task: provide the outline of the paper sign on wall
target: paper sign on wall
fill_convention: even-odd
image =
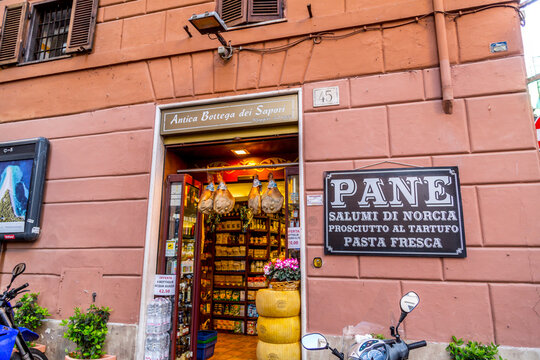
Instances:
[[[176,275],[166,275],[156,274],[155,276],[154,291],[154,295],[163,296],[173,296],[175,291]]]
[[[177,255],[176,252],[176,240],[168,240],[167,242],[166,240],[166,245],[165,256],[168,257],[173,257]]]
[[[306,200],[307,198],[307,206],[322,206],[324,205],[323,200],[323,195],[321,194],[317,194],[313,195],[307,195]]]
[[[288,248],[291,249],[300,249],[301,245],[301,235],[300,237],[301,232],[301,228],[299,227],[289,227],[288,230]]]

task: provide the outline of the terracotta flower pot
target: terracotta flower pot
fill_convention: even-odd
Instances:
[[[43,353],[45,353],[46,349],[46,345],[42,344],[35,344],[32,346],[31,347],[40,351]],[[14,352],[18,352],[18,349],[14,348],[13,351]]]
[[[116,360],[116,356],[114,355],[110,355],[106,354],[101,357],[100,360]],[[65,356],[65,360],[80,360],[71,357],[67,355]]]
[[[45,353],[46,349],[46,345],[42,344],[34,344],[32,347],[42,352],[43,353]]]

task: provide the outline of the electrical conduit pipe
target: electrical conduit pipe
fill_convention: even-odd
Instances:
[[[442,101],[443,109],[446,114],[452,114],[453,110],[453,102],[454,98],[448,47],[443,0],[433,0],[434,13],[437,44],[442,92]]]

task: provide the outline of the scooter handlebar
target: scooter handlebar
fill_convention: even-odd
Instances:
[[[418,341],[420,342],[410,343],[412,344],[407,344],[408,349],[411,350],[426,346],[427,345],[426,341]]]
[[[26,283],[17,288],[12,289],[8,292],[8,296],[7,297],[11,299],[15,297],[18,293],[29,286],[29,285],[30,284]]]

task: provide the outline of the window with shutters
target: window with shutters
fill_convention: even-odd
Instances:
[[[36,2],[30,7],[25,3],[16,4],[6,7],[4,14],[0,36],[0,65],[28,63],[59,58],[72,53],[91,51],[92,47],[98,0],[49,0],[41,2]]]
[[[43,60],[61,56],[66,54],[67,40],[71,14],[71,1],[62,0],[64,1],[55,1],[41,5],[36,6],[33,14],[32,25],[29,38],[29,45],[27,49],[28,56],[26,58],[27,61]]]
[[[283,0],[217,0],[217,11],[228,27],[252,24],[283,18]]]

